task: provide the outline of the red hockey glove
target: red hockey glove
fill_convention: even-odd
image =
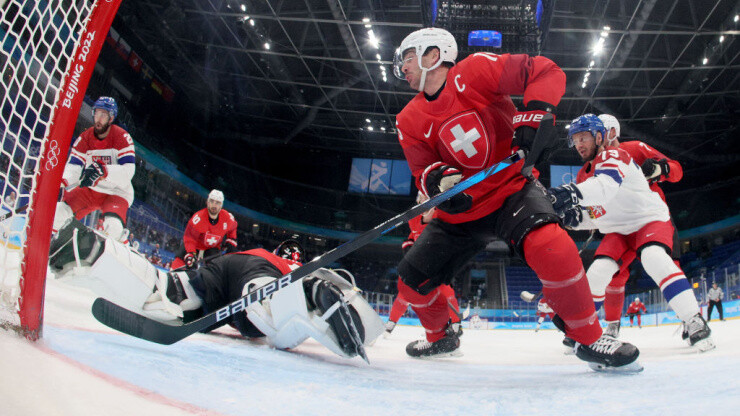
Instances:
[[[228,238],[227,238],[223,241],[222,245],[222,249],[224,249],[226,253],[231,253],[236,251],[237,249],[237,244],[236,240]]]
[[[422,192],[430,198],[451,188],[459,182],[462,178],[462,174],[458,169],[440,162],[436,162],[425,169],[421,176]],[[472,197],[464,193],[459,193],[448,200],[440,204],[437,208],[450,214],[455,214],[467,211],[472,207]]]
[[[515,131],[511,146],[514,148],[518,148],[528,152],[531,150],[533,144],[536,131],[539,127],[544,115],[551,113],[555,110],[555,106],[539,101],[530,101],[524,110],[516,113],[513,118],[513,127]],[[541,160],[546,160],[545,154]]]
[[[186,253],[183,259],[187,268],[190,269],[194,268],[196,265],[196,257],[194,253]]]

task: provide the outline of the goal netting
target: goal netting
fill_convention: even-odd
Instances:
[[[41,333],[43,317],[43,300],[52,223],[62,175],[67,158],[74,127],[94,65],[121,0],[0,0],[0,198],[0,326],[18,330],[30,339],[37,339]]]

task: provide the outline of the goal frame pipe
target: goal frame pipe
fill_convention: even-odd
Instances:
[[[74,130],[87,87],[106,37],[122,0],[98,0],[87,19],[85,27],[81,33],[63,77],[62,87],[57,95],[46,136],[42,142],[41,154],[34,177],[35,187],[31,190],[28,220],[24,231],[26,236],[23,246],[23,257],[21,268],[19,312],[21,331],[26,338],[35,341],[42,335],[44,299],[50,240],[59,190]]]

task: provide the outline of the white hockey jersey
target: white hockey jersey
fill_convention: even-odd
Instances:
[[[592,168],[586,175],[586,179],[577,185],[583,196],[580,205],[583,209],[583,221],[575,230],[596,229],[605,234],[616,233],[626,235],[636,232],[648,223],[656,221],[664,222],[670,219],[668,207],[658,194],[651,189],[640,168],[625,150],[608,146],[604,151],[597,155],[591,163]]]
[[[75,141],[72,147],[69,162],[66,166],[63,177],[69,185],[77,185],[80,181],[80,176],[84,168],[94,161],[106,165],[107,175],[96,186],[89,188],[94,191],[106,194],[121,196],[131,205],[134,199],[134,191],[131,181],[135,171],[135,150],[132,138],[124,129],[116,125],[112,125],[108,135],[102,140],[96,138],[92,127],[84,131]]]

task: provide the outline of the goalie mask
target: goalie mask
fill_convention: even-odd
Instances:
[[[404,53],[410,50],[414,50],[418,61],[418,65],[422,72],[420,81],[419,90],[423,92],[426,76],[429,71],[434,70],[444,62],[448,62],[454,65],[458,54],[458,48],[454,36],[446,30],[439,28],[424,28],[411,33],[402,42],[399,48],[396,50],[394,58],[394,74],[398,79],[405,80],[406,78],[402,70],[404,63]],[[425,68],[422,63],[422,57],[429,47],[435,47],[439,49],[440,53],[439,60],[433,64],[430,68]]]
[[[297,262],[302,262],[303,260],[304,248],[295,240],[289,239],[279,244],[273,252],[276,255],[285,259],[291,260]]]

